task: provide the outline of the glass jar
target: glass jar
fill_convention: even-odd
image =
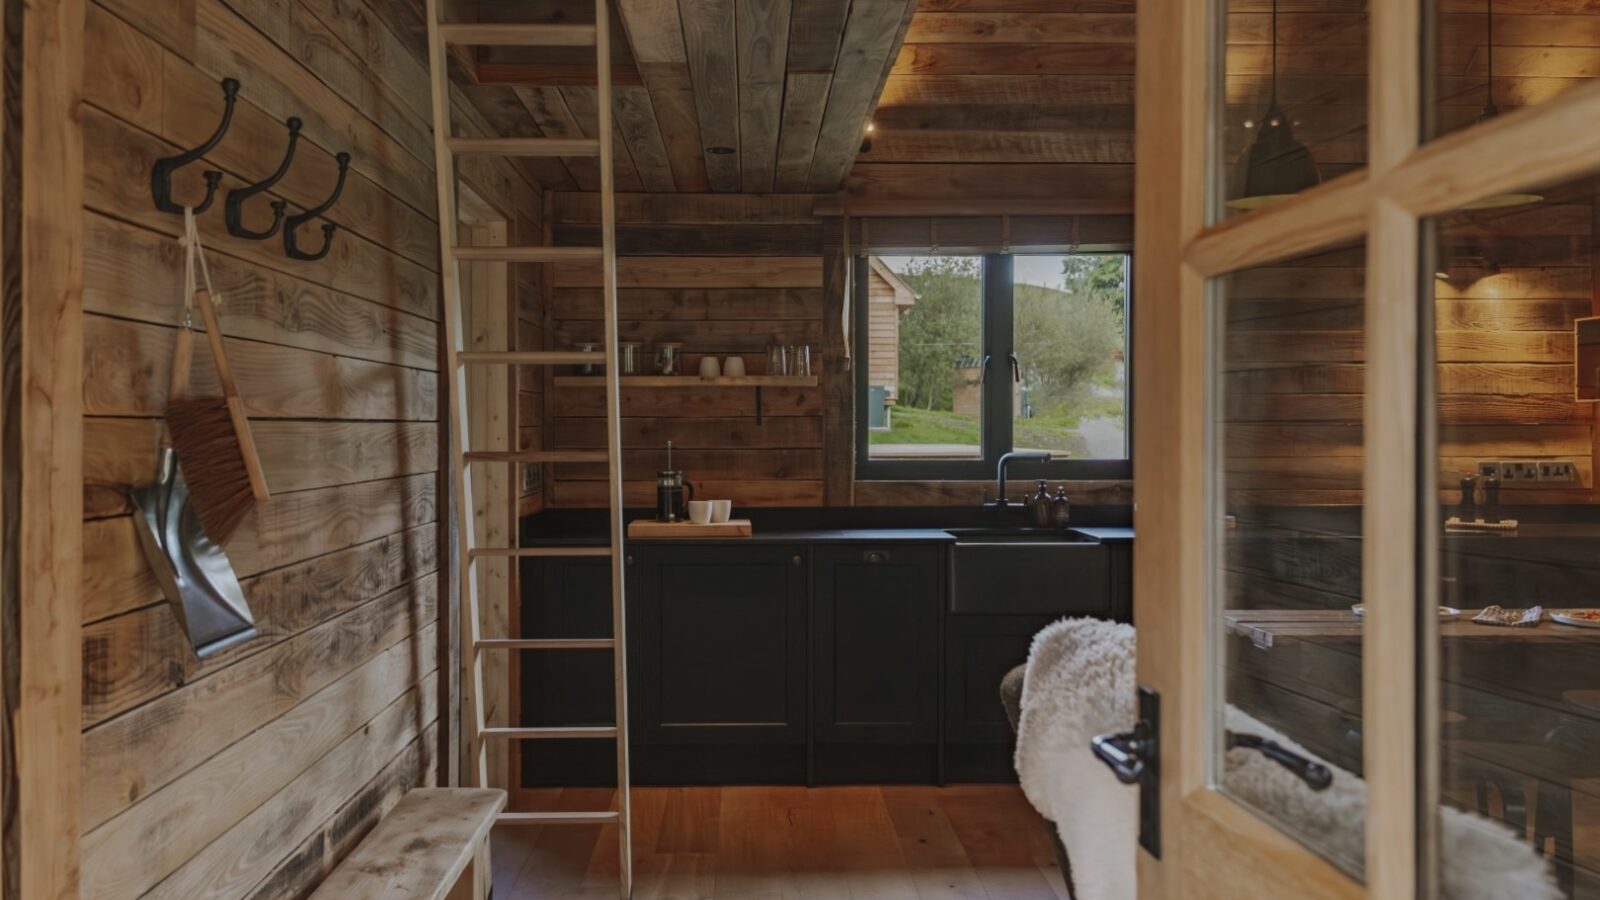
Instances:
[[[620,375],[633,375],[638,373],[638,360],[640,344],[636,342],[623,342],[619,344],[618,365]]]
[[[674,342],[665,342],[657,345],[655,356],[655,370],[657,375],[668,376],[682,374],[682,343]]]

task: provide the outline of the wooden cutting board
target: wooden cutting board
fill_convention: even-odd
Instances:
[[[733,519],[724,523],[695,524],[690,522],[664,522],[648,519],[630,521],[627,535],[631,539],[665,539],[672,540],[738,538],[752,537],[752,525],[749,519]]]

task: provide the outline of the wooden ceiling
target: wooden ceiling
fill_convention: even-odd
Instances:
[[[614,0],[614,27],[629,39],[616,53],[618,189],[655,192],[834,192],[908,202],[943,190],[968,197],[988,190],[1003,202],[1064,193],[1088,210],[1131,202],[1134,135],[1135,0],[645,0]],[[1279,0],[1278,96],[1328,178],[1365,163],[1368,0]],[[1548,99],[1600,73],[1600,20],[1590,0],[1500,0],[1495,15],[1495,100],[1503,110]],[[507,135],[593,136],[596,125],[593,73],[585,55],[497,48],[477,50],[460,72],[476,105]],[[1270,94],[1272,0],[1232,0],[1229,7],[1225,131],[1229,159],[1243,154]],[[1446,130],[1473,122],[1483,104],[1487,50],[1483,0],[1440,0],[1439,116]],[[457,15],[488,21],[587,21],[593,6],[583,0],[476,0],[477,8]],[[547,162],[536,177],[553,189],[595,190],[599,182],[592,160]],[[875,123],[869,151],[857,153],[867,121]]]
[[[612,33],[628,39],[614,42],[616,165],[618,190],[662,192],[830,192],[836,190],[850,168],[889,67],[899,46],[917,0],[614,0]],[[466,92],[505,134],[594,137],[596,125],[594,74],[588,51],[480,47],[461,59]],[[459,3],[455,17],[479,21],[592,22],[592,4],[567,0],[478,0],[473,10]],[[563,159],[564,171],[540,173],[546,186],[595,190],[599,181],[592,161]]]

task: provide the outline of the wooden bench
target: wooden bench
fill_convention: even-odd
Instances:
[[[495,789],[438,789],[422,788],[409,791],[401,801],[315,891],[311,900],[484,900],[488,886],[488,834],[506,803],[506,792]]]

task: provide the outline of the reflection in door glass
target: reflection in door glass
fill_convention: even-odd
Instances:
[[[1600,898],[1600,699],[1600,556],[1600,494],[1596,493],[1595,397],[1583,399],[1583,384],[1594,382],[1596,361],[1581,351],[1586,325],[1600,309],[1595,277],[1597,187],[1593,178],[1565,184],[1534,186],[1491,204],[1473,203],[1433,221],[1435,270],[1427,281],[1433,300],[1439,491],[1426,508],[1438,539],[1437,684],[1429,699],[1437,703],[1439,816],[1431,822],[1437,832],[1440,880],[1447,896],[1452,878],[1501,878],[1499,896]],[[1486,845],[1496,847],[1493,867],[1481,863]]]
[[[1213,710],[1218,746],[1228,746],[1213,765],[1213,779],[1222,789],[1348,872],[1360,874],[1364,858],[1364,783],[1362,779],[1362,547],[1364,246],[1354,245],[1232,274],[1213,285],[1212,503],[1211,524],[1212,609],[1222,647],[1213,657],[1222,708]]]
[[[1600,75],[1600,8],[1584,0],[1472,0],[1432,0],[1424,5],[1433,19],[1434,44],[1425,73],[1431,83],[1430,130],[1437,136],[1457,131],[1524,107],[1546,103]]]
[[[1230,214],[1266,207],[1366,164],[1367,112],[1368,13],[1365,4],[1338,0],[1225,0],[1226,37],[1222,60],[1217,158],[1223,213]]]

